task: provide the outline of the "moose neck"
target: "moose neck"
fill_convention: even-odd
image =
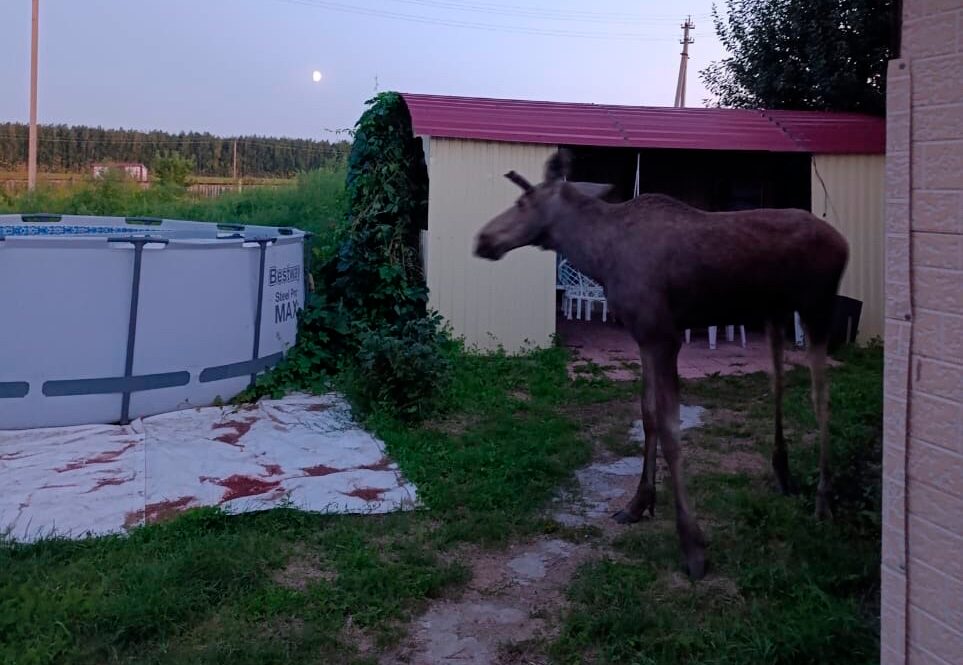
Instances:
[[[549,233],[547,247],[559,253],[581,272],[604,284],[607,280],[607,274],[612,268],[613,248],[617,240],[619,226],[606,218],[606,209],[611,205],[598,201],[591,201],[563,213],[555,220]]]

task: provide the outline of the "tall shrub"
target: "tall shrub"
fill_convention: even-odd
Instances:
[[[439,317],[427,310],[428,295],[420,260],[419,237],[427,222],[427,171],[420,142],[413,136],[408,111],[400,95],[384,92],[368,102],[368,108],[357,123],[346,179],[349,214],[326,246],[314,249],[317,267],[314,273],[316,287],[302,316],[299,343],[282,366],[262,381],[262,389],[277,392],[292,386],[315,387],[337,373],[356,404],[367,408],[386,407],[401,416],[418,419],[437,409],[450,378],[450,359]]]

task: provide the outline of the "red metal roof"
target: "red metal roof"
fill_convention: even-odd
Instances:
[[[509,142],[610,147],[722,150],[751,150],[777,152],[840,153],[883,153],[885,149],[885,119],[856,114],[735,109],[642,107],[440,96],[402,93],[412,117],[414,133],[418,135]]]
[[[885,153],[885,134],[885,118],[852,113],[832,113],[812,111],[790,111],[768,110],[763,112],[776,124],[783,128],[804,151],[823,154],[828,153]]]

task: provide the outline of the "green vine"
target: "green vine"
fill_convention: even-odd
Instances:
[[[419,249],[420,230],[427,228],[427,174],[421,142],[413,136],[409,113],[400,95],[388,92],[371,99],[356,126],[346,180],[349,214],[330,239],[313,248],[315,289],[301,315],[298,344],[278,368],[260,379],[251,397],[267,394],[279,395],[291,389],[324,390],[334,379],[363,409],[386,408],[401,416],[420,419],[437,409],[450,377],[450,344],[441,329],[439,316],[428,311],[428,298]]]

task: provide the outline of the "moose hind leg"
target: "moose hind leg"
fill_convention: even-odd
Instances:
[[[789,471],[788,456],[784,437],[782,408],[783,404],[783,336],[781,328],[771,321],[766,324],[766,330],[769,341],[773,365],[772,382],[772,389],[774,400],[774,445],[772,457],[772,466],[780,491],[786,495],[792,493],[793,487]]]
[[[656,500],[655,481],[655,472],[657,448],[657,431],[655,389],[656,380],[651,362],[644,351],[642,355],[643,367],[643,387],[641,408],[644,437],[643,451],[643,470],[636,494],[626,507],[615,514],[612,518],[622,524],[634,523],[641,520],[647,510],[653,518]]]
[[[674,346],[664,348],[653,358],[657,380],[656,385],[656,416],[658,439],[671,474],[676,512],[676,525],[686,569],[691,579],[696,580],[703,578],[706,572],[705,539],[690,506],[684,476],[680,447],[679,386],[677,370],[677,357],[679,346],[677,341]]]
[[[799,312],[808,338],[808,355],[812,385],[812,402],[819,429],[819,479],[815,504],[815,516],[820,519],[831,518],[831,486],[829,424],[829,396],[826,363],[828,340],[832,324],[835,298],[833,293],[824,297],[817,297]]]

